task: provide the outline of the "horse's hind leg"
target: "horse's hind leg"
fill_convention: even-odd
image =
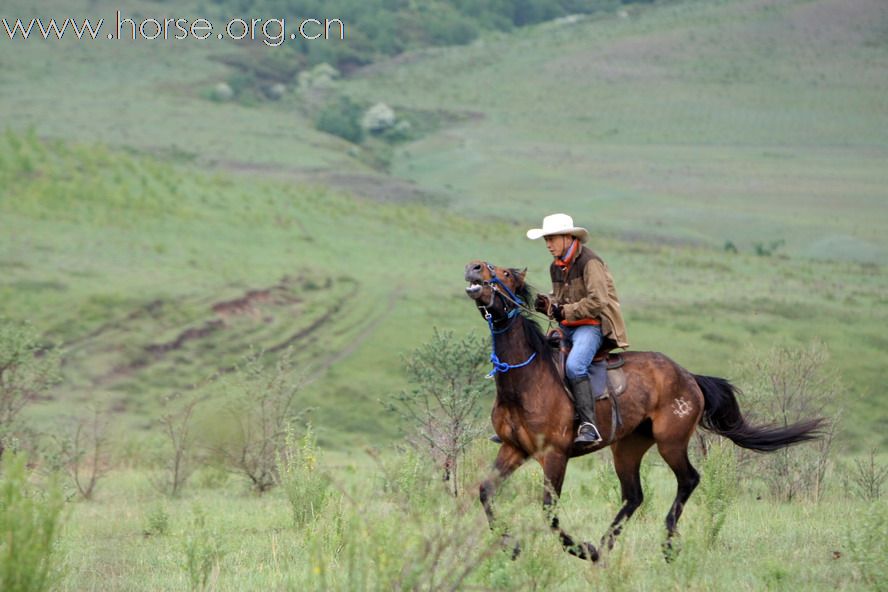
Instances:
[[[620,481],[623,504],[601,541],[601,546],[609,550],[613,548],[616,538],[620,534],[624,522],[628,521],[643,501],[643,493],[640,479],[639,470],[643,456],[654,443],[652,438],[636,434],[616,442],[611,446],[614,462],[614,467]]]
[[[699,474],[691,464],[687,452],[687,441],[665,443],[658,441],[658,449],[660,454],[675,474],[677,481],[677,491],[675,499],[666,518],[667,539],[664,543],[664,550],[667,560],[672,559],[675,552],[673,548],[672,539],[677,533],[676,527],[683,510],[685,504],[698,484],[700,479]]]
[[[493,469],[493,475],[483,481],[479,488],[479,497],[492,530],[495,519],[492,504],[492,499],[499,485],[524,463],[527,457],[525,453],[507,444],[503,444],[500,448]],[[520,552],[520,546],[516,543],[512,544],[511,537],[507,534],[503,534],[503,543],[512,546],[512,558],[516,558]]]
[[[598,551],[591,543],[583,542],[578,543],[560,527],[558,516],[555,512],[555,503],[560,495],[566,470],[567,456],[563,451],[550,450],[540,460],[544,471],[545,485],[543,502],[552,530],[558,534],[563,548],[571,554],[582,559],[596,561],[600,558]]]

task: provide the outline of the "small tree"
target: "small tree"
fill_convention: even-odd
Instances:
[[[63,450],[66,468],[78,491],[84,499],[89,500],[93,497],[97,483],[111,469],[110,455],[107,450],[109,417],[107,412],[103,412],[97,405],[88,416],[80,417],[75,420],[73,431]]]
[[[762,422],[771,422],[785,426],[800,421],[822,416],[826,418],[821,428],[822,437],[808,445],[786,448],[760,458],[763,475],[772,494],[778,499],[790,501],[807,490],[816,500],[822,495],[832,447],[837,431],[842,409],[839,398],[844,391],[835,373],[829,365],[829,352],[819,341],[802,348],[778,346],[753,357],[740,369],[746,379],[750,416]]]
[[[30,324],[11,321],[7,319],[0,319],[0,455],[2,455],[6,442],[16,433],[18,417],[23,408],[42,394],[58,381],[59,354],[57,350],[47,350],[39,344],[37,332]]]
[[[180,492],[195,469],[193,438],[192,432],[194,411],[200,400],[196,397],[187,398],[183,401],[179,401],[181,395],[177,393],[167,399],[167,410],[161,417],[159,421],[170,446],[167,451],[169,455],[166,460],[162,475],[153,481],[156,488],[162,492],[172,497],[176,497]]]
[[[453,495],[458,494],[457,467],[459,459],[473,439],[483,433],[484,428],[479,420],[482,400],[492,393],[492,382],[484,379],[486,366],[489,362],[486,342],[471,333],[458,340],[450,331],[441,332],[435,329],[431,341],[420,347],[406,358],[405,367],[408,379],[413,386],[409,391],[402,391],[388,406],[410,422],[414,431],[409,437],[422,449],[427,450],[441,468],[444,481],[449,482]]]
[[[867,459],[855,459],[854,463],[855,467],[852,475],[854,487],[853,492],[857,497],[865,501],[872,502],[878,501],[882,496],[882,489],[888,477],[888,466],[878,463],[876,459],[876,450],[872,448]]]
[[[222,379],[227,398],[225,410],[233,432],[221,442],[211,447],[219,463],[227,469],[245,475],[250,481],[255,491],[262,493],[270,489],[277,481],[277,462],[278,456],[285,443],[288,425],[298,419],[302,413],[296,410],[296,396],[301,388],[301,379],[296,374],[292,348],[288,348],[278,359],[273,369],[267,369],[262,361],[262,352],[251,352],[231,375]]]

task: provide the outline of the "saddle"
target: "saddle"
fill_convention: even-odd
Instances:
[[[593,359],[593,363],[599,363],[606,362],[606,388],[604,394],[596,398],[595,405],[601,400],[609,399],[611,416],[610,426],[610,434],[605,445],[612,444],[622,424],[621,414],[619,408],[619,396],[626,390],[626,378],[622,368],[624,361],[620,354],[611,354],[610,350],[616,346],[606,338]],[[553,350],[553,355],[566,393],[573,404],[573,395],[566,378],[565,364],[572,345],[564,336],[560,329],[554,327],[547,335],[547,341]],[[579,421],[579,417],[575,415],[575,421]]]
[[[593,359],[593,363],[607,362],[607,388],[604,396],[599,398],[617,397],[626,390],[626,379],[622,367],[625,363],[621,354],[613,354],[609,351],[615,347],[613,343],[606,339]],[[573,396],[567,380],[565,367],[566,361],[572,345],[564,336],[560,329],[554,327],[547,335],[547,341],[552,349],[556,367],[570,397],[573,401]]]

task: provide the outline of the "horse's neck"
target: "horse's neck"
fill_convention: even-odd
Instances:
[[[530,322],[519,316],[507,330],[502,333],[493,335],[497,355],[501,361],[514,365],[521,364],[534,354],[534,350],[528,340],[523,323]],[[534,380],[529,379],[533,373],[538,372],[539,364],[543,363],[543,360],[536,360],[531,364],[525,367],[511,369],[507,372],[496,374],[498,396],[505,400],[520,400],[526,392],[534,387]]]
[[[529,322],[522,317],[518,316],[505,331],[494,335],[494,340],[499,357],[508,356],[516,357],[525,354],[528,356],[533,353],[533,349],[527,339],[524,323]]]

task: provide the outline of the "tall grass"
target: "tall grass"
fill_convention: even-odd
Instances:
[[[193,516],[182,545],[183,555],[183,564],[191,591],[201,592],[207,590],[215,589],[219,578],[222,560],[226,553],[226,547],[218,529],[209,524],[205,511],[199,506],[195,506],[193,510]]]
[[[23,454],[8,453],[4,455],[0,477],[0,589],[9,592],[38,592],[51,589],[59,580],[61,576],[59,556],[56,547],[60,533],[62,511],[64,503],[61,486],[54,478],[39,489],[30,482],[26,458]]]
[[[734,445],[720,438],[709,447],[707,455],[701,467],[702,476],[699,488],[699,496],[705,511],[703,518],[704,522],[704,539],[708,546],[714,545],[725,524],[729,510],[739,495],[737,460]]]
[[[287,426],[283,449],[279,454],[277,464],[278,479],[290,504],[294,527],[301,527],[322,514],[330,494],[328,478],[321,470],[320,461],[316,438],[310,423],[301,437],[297,435],[293,421]]]

